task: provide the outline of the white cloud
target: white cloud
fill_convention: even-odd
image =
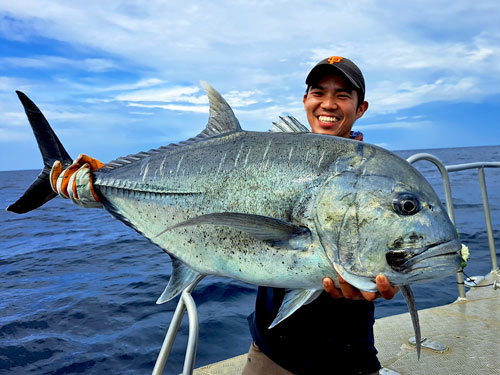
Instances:
[[[151,112],[144,112],[134,111],[130,111],[132,112],[128,112],[131,114],[145,116],[151,116],[154,114]]]
[[[35,56],[31,57],[5,57],[0,60],[0,66],[8,67],[25,68],[50,69],[54,69],[58,66],[67,66],[76,69],[80,69],[92,72],[104,72],[116,68],[116,65],[110,59],[98,58],[87,58],[80,60],[71,59],[58,56]]]
[[[252,98],[261,94],[257,91],[237,91],[233,90],[228,93],[224,94],[224,97],[230,106],[235,108],[248,106],[254,104],[259,103],[259,100]]]
[[[62,111],[44,110],[43,112],[46,118],[52,120],[61,122],[65,121],[69,121],[86,120],[91,118],[94,117],[93,114],[89,113],[85,113],[69,112]]]
[[[209,106],[193,106],[173,104],[167,104],[163,105],[157,104],[158,105],[152,104],[145,104],[133,103],[129,103],[128,106],[142,108],[158,108],[173,111],[189,112],[204,113],[209,113]]]
[[[0,76],[0,91],[5,91],[9,93],[10,94],[14,93],[14,90],[18,89],[23,90],[31,86],[27,80],[25,79],[13,77],[4,76]]]
[[[164,83],[164,81],[160,79],[156,78],[150,78],[148,79],[142,79],[134,83],[117,85],[114,85],[97,89],[100,91],[125,91],[137,89],[147,87],[156,86]]]
[[[31,140],[32,135],[28,132],[14,131],[6,129],[0,128],[0,142],[22,141]]]
[[[199,96],[191,96],[194,94],[199,92],[201,88],[194,86],[188,86],[184,87],[158,88],[157,89],[139,90],[128,93],[121,94],[116,96],[115,100],[121,101],[138,102],[185,102],[195,104],[201,104],[208,103],[208,99],[205,95]]]
[[[72,122],[91,119],[94,115],[90,113],[81,113],[61,111],[43,110],[44,115],[48,120],[50,124],[51,121],[66,122]],[[6,112],[2,113],[2,127],[7,126],[20,126],[24,127],[29,128],[28,124],[28,120],[23,110],[18,112]]]
[[[90,95],[101,94],[105,94],[109,92],[126,92],[144,88],[157,86],[166,83],[162,80],[157,78],[147,78],[141,79],[135,82],[116,84],[107,84],[97,83],[91,84],[87,83],[83,84],[64,78],[55,77],[54,81],[61,85],[65,86],[66,88]],[[88,103],[107,103],[116,100],[112,97],[88,97],[83,100]]]
[[[417,84],[408,81],[399,84],[389,81],[379,82],[375,88],[367,95],[367,99],[370,103],[370,115],[384,113],[392,113],[405,108],[415,107],[421,104],[439,101],[457,101],[465,99],[476,102],[488,94],[482,89],[480,83],[476,77],[464,77],[457,81],[453,78],[441,79],[431,83]]]
[[[116,67],[114,63],[114,62],[109,59],[97,58],[87,58],[82,61],[82,62],[80,66],[84,69],[87,70],[94,72],[101,72],[108,71]]]
[[[1,114],[3,119],[2,124],[4,126],[26,126],[27,121],[28,121],[24,112],[5,112]]]

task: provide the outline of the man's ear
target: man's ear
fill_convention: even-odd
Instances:
[[[304,94],[303,99],[303,100],[304,105],[307,98],[307,94],[308,93]]]
[[[362,117],[368,108],[368,106],[369,106],[367,101],[365,101],[360,105],[358,106],[356,116],[356,120]]]

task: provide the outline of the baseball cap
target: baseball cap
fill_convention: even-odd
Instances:
[[[345,76],[358,92],[360,97],[360,102],[364,101],[365,93],[365,82],[361,70],[350,60],[340,56],[332,56],[322,60],[312,68],[306,79],[305,83],[308,85],[315,83],[320,77],[326,75],[329,71],[334,70],[340,71]]]

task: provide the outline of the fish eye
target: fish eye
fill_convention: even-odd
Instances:
[[[404,193],[399,195],[393,199],[393,207],[396,213],[403,215],[413,215],[420,211],[421,207],[419,200],[412,194],[408,193]]]

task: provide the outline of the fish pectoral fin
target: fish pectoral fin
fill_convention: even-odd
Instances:
[[[225,226],[245,232],[260,240],[268,242],[274,245],[279,244],[285,247],[299,250],[303,250],[307,249],[307,245],[310,241],[310,236],[311,232],[308,228],[295,225],[279,219],[259,215],[227,212],[228,213],[213,213],[199,216],[192,218],[168,228],[156,236],[159,236],[169,230],[189,226],[195,226],[204,224]]]
[[[169,301],[174,298],[184,290],[188,286],[196,280],[201,274],[191,269],[184,265],[181,261],[174,257],[170,257],[172,258],[172,272],[167,286],[162,294],[155,303],[161,304]]]
[[[269,330],[291,315],[302,306],[307,304],[311,302],[317,298],[321,293],[324,289],[291,289],[286,291],[285,297],[275,318],[269,328]]]
[[[378,289],[376,283],[368,277],[360,276],[352,273],[348,271],[338,263],[334,263],[334,267],[336,271],[346,282],[360,290],[371,292],[378,292]]]

